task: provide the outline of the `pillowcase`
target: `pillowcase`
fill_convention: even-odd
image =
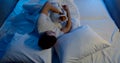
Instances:
[[[78,22],[80,26],[80,15],[80,14],[78,9],[76,5],[73,0],[60,0],[62,6],[63,5],[67,5],[69,7],[71,18],[74,18],[79,20]]]
[[[82,26],[73,31],[60,37],[55,45],[55,48],[58,55],[60,59],[60,62],[63,63],[68,63],[72,61],[73,62],[77,62],[77,60],[81,59],[89,55],[101,50],[110,46],[110,45],[111,44],[106,41],[95,32],[88,26]]]
[[[73,18],[71,18],[72,25],[71,30],[72,31],[77,28],[80,27],[80,20]]]

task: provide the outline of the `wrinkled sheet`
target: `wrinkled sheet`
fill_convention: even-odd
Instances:
[[[119,51],[120,45],[119,47],[120,43],[120,38],[119,40],[120,36],[120,32],[118,31],[117,31],[114,36],[113,42],[110,44],[112,44],[111,47],[105,49],[94,54],[90,54],[92,55],[86,57],[86,58],[79,60],[79,62],[77,63],[120,63],[120,49]]]
[[[78,7],[80,14],[81,21],[80,19],[81,25],[86,25],[86,24],[92,27],[94,30],[95,31],[102,37],[106,40],[110,42],[113,42],[111,41],[112,39],[111,40],[113,33],[114,35],[114,31],[116,28],[116,26],[114,22],[110,16],[105,6],[103,1],[101,0],[90,0],[92,1],[86,0],[74,0],[76,4]]]
[[[75,2],[77,5],[80,12],[81,19],[81,23],[82,25],[86,25],[86,24],[92,27],[95,32],[96,32],[102,37],[106,40],[111,43],[111,47],[105,49],[96,53],[86,57],[86,58],[79,60],[78,63],[120,63],[120,49],[119,51],[120,45],[120,33],[117,27],[112,19],[109,14],[102,0],[90,0],[92,1],[86,0],[75,0]]]

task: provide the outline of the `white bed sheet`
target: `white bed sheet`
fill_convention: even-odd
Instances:
[[[111,39],[112,41],[112,36],[114,32],[115,29],[117,28],[114,22],[109,15],[109,14],[105,6],[103,1],[101,0],[74,0],[76,4],[78,7],[80,14],[81,19],[80,22],[81,20],[81,25],[86,25],[86,24],[92,27],[94,30],[95,31],[106,40],[110,42],[112,42]]]
[[[86,57],[86,58],[79,60],[78,63],[120,63],[120,49],[119,51],[120,45],[120,33],[117,27],[114,22],[109,15],[108,11],[106,9],[104,4],[102,0],[74,0],[77,5],[80,12],[81,21],[81,25],[86,25],[86,24],[92,27],[94,31],[95,31],[102,37],[106,40],[110,42],[112,44],[111,47],[105,49],[96,53]]]

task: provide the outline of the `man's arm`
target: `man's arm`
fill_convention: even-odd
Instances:
[[[67,33],[71,30],[72,22],[71,24],[71,19],[70,12],[67,6],[65,4],[63,7],[64,9],[67,13],[68,20],[64,28],[61,29],[62,32]]]
[[[61,14],[59,13],[61,13],[58,9],[53,6],[48,2],[47,2],[43,8],[41,12],[42,13],[48,16],[48,11],[52,11],[53,12]]]

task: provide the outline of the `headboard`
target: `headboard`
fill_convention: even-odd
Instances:
[[[18,1],[19,0],[0,0],[0,27],[1,27],[5,20],[10,14],[14,8]]]

